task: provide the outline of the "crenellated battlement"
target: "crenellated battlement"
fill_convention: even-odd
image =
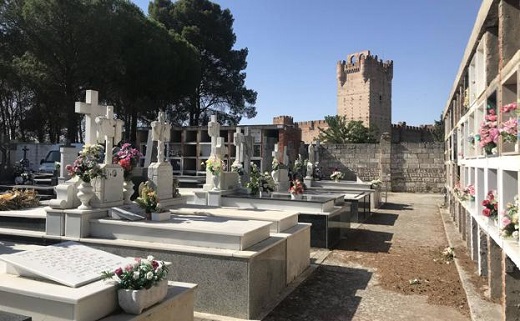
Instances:
[[[294,123],[293,118],[292,116],[282,115],[281,116],[277,116],[273,118],[273,124],[278,125],[293,125]]]
[[[339,82],[342,87],[346,81],[346,75],[348,74],[360,72],[365,72],[371,69],[376,68],[382,70],[382,72],[387,74],[391,77],[393,77],[393,61],[391,60],[384,61],[381,59],[379,59],[377,55],[371,55],[369,50],[365,50],[360,52],[354,53],[347,56],[347,60],[337,61],[337,77]],[[366,75],[364,74],[365,78],[370,78],[370,75]]]

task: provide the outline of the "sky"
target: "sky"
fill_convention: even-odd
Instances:
[[[257,115],[254,119],[243,119],[240,124],[271,124],[274,116],[291,115],[295,121],[319,120],[328,115],[336,115],[337,94],[336,63],[347,58],[349,54],[366,50],[384,60],[392,60],[394,64],[392,91],[392,123],[405,122],[409,125],[431,124],[441,116],[453,84],[481,4],[481,0],[321,0],[213,0],[224,9],[229,9],[235,19],[236,49],[248,48],[246,87],[258,92],[256,105]],[[149,0],[133,0],[146,14]]]

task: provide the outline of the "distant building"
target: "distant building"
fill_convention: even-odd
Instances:
[[[389,132],[391,127],[393,62],[392,60],[386,61],[378,60],[378,56],[372,56],[368,50],[361,52],[350,54],[345,61],[339,61],[337,64],[337,115],[345,116],[348,121],[362,121],[366,127],[377,129],[378,134],[385,132]]]

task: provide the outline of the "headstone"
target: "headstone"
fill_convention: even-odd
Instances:
[[[220,134],[220,125],[217,121],[217,116],[215,115],[211,115],[211,119],[209,123],[208,124],[208,134],[211,138],[211,151],[210,156],[216,155],[217,139]]]
[[[22,276],[50,280],[73,288],[88,284],[101,279],[101,272],[108,270],[113,270],[120,266],[124,266],[132,261],[127,258],[125,258],[71,241],[31,250],[0,256],[0,259],[6,262],[6,271],[10,274],[16,274]]]
[[[164,152],[164,143],[170,141],[171,125],[165,121],[165,117],[164,112],[160,111],[158,117],[157,121],[152,122],[151,126],[152,128],[152,141],[157,141],[157,147],[158,151],[157,156],[157,163],[163,163],[165,159]]]
[[[158,207],[165,209],[173,204],[182,203],[184,199],[180,198],[176,198],[177,194],[173,183],[174,179],[173,174],[173,169],[170,163],[164,161],[164,144],[170,141],[171,125],[166,122],[164,112],[160,111],[158,116],[158,120],[152,123],[152,141],[157,141],[158,154],[157,155],[157,162],[151,163],[148,169],[148,180],[151,181],[159,199]],[[148,152],[152,153],[152,149]]]
[[[96,132],[97,126],[95,122],[96,117],[106,115],[107,111],[107,106],[99,105],[98,102],[98,92],[94,90],[86,90],[86,99],[85,103],[81,102],[75,102],[75,112],[81,114],[85,114],[85,144],[94,144],[98,143],[97,138],[95,134]]]
[[[243,156],[244,150],[244,145],[245,141],[244,136],[241,131],[240,127],[236,127],[236,131],[234,134],[234,146],[236,146],[236,157],[235,162],[242,163],[244,160],[244,154]]]
[[[286,158],[286,147],[284,147],[284,151],[283,156],[279,149],[278,144],[274,144],[274,151],[272,152],[273,158],[277,159],[279,163],[279,169],[272,172],[272,175],[276,185],[276,191],[281,192],[286,192],[289,190],[290,184],[289,180],[288,173]],[[282,160],[279,159],[282,158]]]
[[[123,121],[114,119],[113,106],[107,106],[107,111],[106,115],[96,117],[95,122],[98,125],[96,133],[99,141],[105,141],[105,153],[104,164],[100,166],[106,176],[93,179],[94,195],[90,203],[92,207],[96,208],[116,206],[123,204],[123,194],[124,172],[123,168],[117,164],[112,164],[112,152],[113,146],[121,141],[122,137],[122,133]]]
[[[75,112],[81,114],[85,114],[85,144],[94,144],[98,143],[97,131],[98,127],[95,121],[97,117],[106,115],[108,110],[108,106],[99,105],[98,100],[98,92],[94,90],[87,90],[85,102],[75,102]],[[64,182],[56,186],[56,199],[50,200],[49,205],[51,208],[58,209],[63,209],[76,208],[81,204],[77,196],[77,187],[79,183],[77,178],[75,178]],[[72,151],[68,149],[60,150],[62,152],[61,159],[61,168],[63,180],[65,180],[64,170],[67,164],[72,164],[77,155],[74,155]]]
[[[211,145],[210,158],[216,157],[221,160],[223,156],[224,152],[223,147],[224,149],[224,142],[222,137],[219,137],[220,133],[220,125],[217,120],[217,115],[211,115],[211,119],[208,125],[208,134],[211,139]],[[203,190],[206,191],[214,190],[213,175],[210,171],[206,171],[206,182],[203,186]],[[223,177],[220,177],[221,182]]]
[[[314,145],[311,143],[310,142],[308,149],[308,157],[309,157],[306,165],[307,167],[305,180],[312,180],[313,178],[314,170],[315,154],[314,149]]]
[[[138,204],[132,203],[134,204],[130,204],[111,208],[109,214],[112,218],[133,221],[142,220],[146,218],[146,214],[144,209],[137,205]]]

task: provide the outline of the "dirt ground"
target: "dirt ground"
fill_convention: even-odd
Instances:
[[[466,295],[463,288],[454,262],[441,254],[448,246],[438,206],[443,201],[439,195],[409,195],[396,193],[390,196],[387,204],[356,229],[332,251],[316,271],[268,315],[263,321],[309,320],[469,320],[470,316]],[[465,248],[455,248],[454,253],[462,262],[463,267],[473,274],[472,281],[483,294],[487,286],[485,280],[476,274],[475,265],[469,258]]]

